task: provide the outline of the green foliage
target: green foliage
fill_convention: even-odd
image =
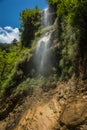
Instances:
[[[65,19],[64,21],[63,19],[62,26],[61,40],[62,39],[60,42],[61,48],[62,46],[61,51],[61,58],[59,64],[60,69],[61,71],[60,80],[68,80],[72,75],[75,71],[76,66],[77,62],[76,59],[79,52],[79,30],[76,28],[71,26],[71,24]]]
[[[67,17],[68,22],[72,23],[71,24],[76,26],[76,25],[80,27],[81,29],[81,26],[85,26],[86,28],[87,23],[86,25],[87,21],[86,23],[87,19],[87,12],[86,14],[87,6],[87,1],[85,0],[47,0],[48,2],[49,3],[53,5],[56,4],[57,6],[57,11],[58,17],[63,17],[61,18],[66,17]]]
[[[47,0],[49,4],[53,4],[52,5],[56,4],[57,6],[57,10],[58,16],[64,17],[65,16],[70,20],[72,24],[77,25],[75,24],[80,25],[83,24],[81,23],[86,24],[87,16],[86,9],[87,11],[87,1],[85,0]]]
[[[3,74],[5,70],[6,64],[6,60],[7,56],[6,55],[6,51],[2,50],[4,51],[0,50],[0,77],[1,81],[3,78]]]
[[[73,72],[78,73],[75,75],[79,75],[78,64],[79,64],[79,60],[76,59],[80,56],[83,65],[84,59],[87,59],[87,25],[87,0],[47,0],[49,4],[50,4],[54,7],[55,4],[57,6],[56,10],[58,18],[58,36],[61,49],[61,57],[59,62],[59,66],[61,71],[60,73],[60,77],[62,80],[67,79],[71,76]]]
[[[20,32],[21,30],[21,36],[22,46],[28,47],[26,46],[31,46],[31,42],[34,38],[35,37],[35,33],[38,29],[40,26],[41,12],[39,8],[37,7],[33,8],[35,9],[29,10],[31,9],[26,9],[22,11],[20,15],[21,25]]]
[[[0,43],[0,49],[2,50],[6,50],[4,51],[9,52],[12,45],[13,44],[4,43]]]
[[[27,53],[28,55],[29,49],[27,48],[23,48],[22,50],[20,49],[21,45],[21,44],[19,41],[15,47],[15,45],[11,45],[9,49],[9,52],[5,50],[1,49],[0,50],[0,83],[1,89],[4,85],[5,86],[9,85],[12,79],[12,77],[16,70],[16,64],[17,64],[20,58],[20,60],[23,59],[23,56],[24,58]]]
[[[23,82],[19,85],[18,85],[17,89],[14,90],[14,92],[19,93],[17,92],[22,91],[27,90],[31,88],[33,90],[41,86],[45,83],[46,83],[46,81],[44,77],[42,77],[36,78],[38,77],[34,78],[30,79],[32,78],[28,78]]]
[[[44,88],[49,87],[49,90],[51,88],[52,84],[54,84],[56,80],[55,75],[52,75],[47,78],[40,75],[40,76],[35,77],[31,78],[28,77],[28,78],[17,86],[13,91],[13,93],[17,93],[21,92],[26,91],[26,92],[28,95],[32,93],[31,92],[35,91],[36,89],[46,87]]]

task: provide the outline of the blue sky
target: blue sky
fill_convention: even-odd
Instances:
[[[37,4],[39,8],[43,9],[47,7],[47,3],[46,0],[0,0],[0,42],[3,42],[3,38],[4,38],[6,37],[6,34],[12,31],[13,34],[13,31],[18,29],[20,25],[20,19],[19,21],[20,13],[21,11],[27,8],[33,9],[31,8],[34,8]],[[5,33],[4,33],[5,35],[3,35],[3,30]],[[9,42],[9,41],[10,40],[6,41]],[[18,31],[17,34],[18,36]],[[5,43],[5,38],[4,40]]]
[[[19,16],[21,11],[27,8],[31,8],[31,9],[35,7],[37,5],[42,9],[46,7],[47,5],[46,0],[0,0],[0,25],[1,27],[10,26],[15,27],[19,27],[20,21],[19,20]]]

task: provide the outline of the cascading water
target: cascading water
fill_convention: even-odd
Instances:
[[[50,34],[48,35],[43,37],[38,41],[36,51],[37,60],[38,66],[38,72],[41,73],[46,70],[45,69],[45,68],[47,60],[47,53],[49,48],[50,42]]]
[[[43,10],[41,17],[41,23],[42,27],[44,27],[48,25],[49,25],[50,21],[49,18],[49,8],[47,8]]]
[[[40,39],[37,43],[35,57],[36,60],[35,60],[37,68],[36,66],[37,70],[37,72],[40,74],[45,73],[43,72],[47,72],[46,71],[47,64],[50,64],[48,56],[48,50],[50,46],[51,33],[49,31],[45,31],[42,35]],[[42,27],[44,27],[48,26],[50,22],[49,15],[49,9],[48,8],[44,9],[44,11],[42,13],[41,18],[42,16],[41,21]]]

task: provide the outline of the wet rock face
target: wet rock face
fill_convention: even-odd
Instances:
[[[81,128],[81,130],[85,130],[85,125],[87,121],[87,102],[85,101],[86,102],[82,101],[75,101],[69,104],[65,107],[62,115],[60,121],[61,126],[66,126],[69,130],[73,130],[78,128],[80,130],[80,126]]]
[[[49,7],[43,10],[41,16],[41,23],[42,27],[45,27],[53,24],[57,16],[56,10],[54,6],[53,5],[49,5]],[[44,16],[45,16],[45,17],[44,18]]]

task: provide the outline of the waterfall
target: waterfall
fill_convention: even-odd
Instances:
[[[50,22],[49,17],[49,8],[47,8],[42,11],[41,19],[41,23],[42,27],[44,27],[48,25],[49,25]]]
[[[50,34],[48,35],[43,37],[38,41],[36,51],[36,55],[37,61],[36,61],[38,64],[38,68],[39,66],[38,71],[40,73],[42,72],[45,71],[47,59],[47,53],[49,48],[50,42]]]
[[[39,74],[40,73],[41,74],[45,72],[47,67],[47,63],[49,65],[50,64],[48,56],[48,50],[50,46],[51,33],[49,31],[45,31],[42,35],[38,42],[37,43],[36,49],[35,56],[36,67]],[[49,13],[49,8],[47,8],[42,11],[41,20],[42,27],[44,27],[48,26],[50,22]]]

